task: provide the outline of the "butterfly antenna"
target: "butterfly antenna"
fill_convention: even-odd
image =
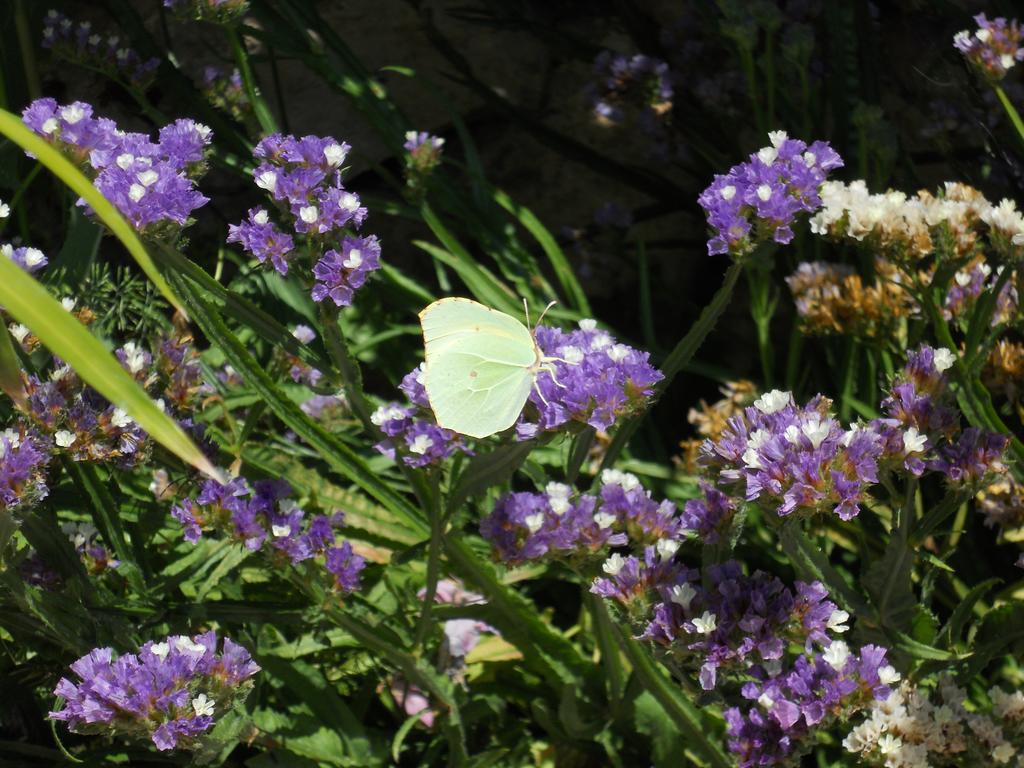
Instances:
[[[537,325],[540,325],[544,317],[551,308],[555,306],[559,302],[555,301],[550,301],[547,305],[541,314],[537,321]]]
[[[529,314],[528,303],[527,299],[523,296],[524,312],[526,320],[526,324],[527,328],[531,328]]]

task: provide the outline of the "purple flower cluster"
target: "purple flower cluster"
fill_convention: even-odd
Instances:
[[[993,290],[1003,268],[998,268],[993,278],[993,270],[982,258],[954,273],[954,279],[946,296],[943,309],[944,317],[948,320],[961,317],[965,323],[978,298],[987,290]],[[1016,315],[1019,303],[1016,288],[1013,280],[1009,280],[1002,288],[997,298],[991,322],[992,326],[1007,322]]]
[[[400,457],[405,464],[414,467],[436,466],[458,452],[469,453],[463,437],[456,433],[438,426],[434,421],[422,380],[424,367],[423,363],[403,378],[399,388],[408,399],[408,403],[404,405],[396,401],[386,403],[375,410],[370,420],[379,428],[385,439],[375,446],[376,450],[392,459]]]
[[[94,179],[94,184],[135,228],[145,234],[159,234],[160,230],[170,228],[175,230],[186,225],[193,211],[209,201],[195,187],[194,179],[204,171],[204,153],[213,136],[209,128],[190,119],[180,119],[162,128],[155,144],[146,134],[122,132],[111,119],[94,117],[92,107],[82,101],[61,106],[54,99],[44,98],[32,102],[23,112],[23,119],[27,126],[66,154]],[[82,199],[77,204],[88,207]]]
[[[500,560],[515,563],[551,555],[587,558],[608,547],[621,546],[631,541],[651,545],[660,557],[671,558],[685,532],[684,525],[672,502],[655,502],[634,475],[606,469],[601,476],[601,488],[597,495],[576,495],[570,486],[555,482],[548,483],[544,493],[511,493],[501,498],[490,515],[481,522],[481,533],[492,545]]]
[[[313,269],[315,280],[312,295],[317,302],[330,298],[338,307],[351,304],[354,292],[364,284],[369,274],[379,268],[380,246],[375,235],[357,236],[352,233],[361,227],[367,213],[356,194],[345,189],[342,183],[342,166],[351,147],[330,137],[305,136],[300,138],[275,134],[262,139],[253,152],[258,164],[253,172],[255,183],[269,195],[284,226],[284,230],[272,221],[266,209],[259,207],[249,210],[249,220],[229,227],[228,242],[237,242],[261,263],[269,261],[280,274],[287,274],[290,260],[296,251],[294,235],[304,237],[309,252],[318,260]]]
[[[205,66],[199,84],[203,93],[211,105],[226,112],[236,119],[243,122],[252,115],[252,106],[245,91],[240,72],[237,68],[228,71],[216,66]]]
[[[654,386],[664,376],[649,363],[649,354],[617,342],[608,332],[598,329],[594,320],[580,320],[579,329],[569,332],[546,326],[537,326],[534,335],[549,368],[540,372],[528,402],[533,406],[525,410],[515,428],[519,439],[529,439],[542,432],[558,430],[570,421],[588,424],[598,430],[607,430],[618,420],[641,411],[648,403],[654,392]]]
[[[9,428],[0,432],[0,510],[10,511],[24,505],[28,506],[47,496],[48,492],[45,475],[46,469],[50,459],[50,447],[48,442],[34,433],[17,429]]]
[[[61,529],[71,542],[76,552],[80,557],[88,573],[94,576],[99,575],[110,569],[116,569],[121,563],[107,549],[99,538],[99,530],[89,522],[66,522],[61,525]]]
[[[641,110],[643,125],[649,131],[657,121],[663,119],[672,109],[673,89],[669,67],[666,62],[639,53],[630,57],[605,50],[598,55],[594,63],[594,71],[597,81],[588,89],[594,115],[600,121],[610,124],[621,124],[626,118],[626,110],[631,107]]]
[[[0,246],[0,256],[8,258],[24,270],[31,274],[37,272],[47,265],[48,261],[47,257],[37,248],[21,246],[16,248],[9,244],[4,244]]]
[[[817,141],[808,147],[805,142],[789,138],[783,130],[769,133],[770,145],[751,155],[749,161],[735,166],[725,175],[716,175],[714,181],[697,199],[705,211],[712,234],[707,245],[710,255],[727,253],[734,256],[741,256],[749,252],[756,242],[770,239],[784,245],[793,239],[792,225],[798,213],[814,213],[821,205],[820,189],[830,171],[843,166],[843,161],[827,142]]]
[[[672,582],[659,585],[660,602],[655,606],[652,618],[642,636],[668,648],[680,663],[699,665],[701,686],[707,691],[716,688],[719,669],[744,674],[754,665],[778,665],[791,644],[803,645],[806,652],[813,652],[815,645],[826,649],[832,641],[831,633],[845,631],[849,615],[827,599],[829,595],[821,583],[797,582],[793,591],[775,577],[760,571],[746,577],[737,561],[731,561],[707,568],[707,586],[693,581],[700,575],[693,571]],[[602,580],[598,578],[592,590],[598,593]]]
[[[682,528],[693,532],[701,542],[710,545],[720,542],[728,533],[737,509],[736,501],[726,494],[716,489],[706,482],[701,481],[702,496],[686,501],[680,516]]]
[[[293,565],[323,555],[327,572],[334,576],[336,588],[343,593],[355,591],[359,585],[359,576],[365,565],[364,559],[354,553],[348,541],[336,546],[336,529],[343,525],[344,518],[342,514],[308,516],[291,497],[292,489],[286,481],[262,481],[251,484],[243,478],[237,478],[224,485],[212,480],[206,481],[195,499],[187,498],[172,508],[171,515],[183,525],[185,540],[195,544],[206,530],[224,532],[253,552],[262,550],[279,555]]]
[[[854,426],[845,431],[830,411],[831,401],[819,395],[803,407],[795,406],[791,393],[775,390],[764,395],[732,419],[718,439],[705,441],[701,448],[702,465],[716,471],[719,486],[734,487],[749,501],[759,501],[774,508],[779,517],[794,514],[809,515],[832,510],[842,519],[849,520],[857,515],[871,485],[877,481],[878,461],[882,453],[882,442],[874,431]]]
[[[1014,18],[1008,21],[1002,16],[989,21],[982,12],[973,18],[979,27],[973,33],[969,30],[960,31],[954,37],[954,46],[964,57],[969,65],[991,81],[996,82],[1003,79],[1010,68],[1020,61],[1024,61],[1024,48],[1021,44],[1024,35],[1018,22]]]
[[[192,637],[171,635],[161,642],[148,642],[136,652],[115,657],[111,648],[97,648],[73,663],[71,669],[79,683],[63,677],[53,692],[64,700],[63,709],[49,713],[50,719],[64,721],[73,732],[151,740],[159,750],[194,749],[199,746],[201,737],[212,728],[218,715],[226,713],[245,700],[252,688],[251,678],[260,670],[245,648],[225,637],[219,654],[216,633],[211,631]]]
[[[886,649],[876,646],[863,646],[858,654],[854,653],[841,641],[834,641],[825,651],[812,657],[800,656],[790,669],[770,675],[757,668],[752,671],[755,679],[742,687],[742,696],[751,703],[745,708],[733,707],[725,712],[729,748],[738,760],[739,768],[760,768],[764,766],[791,765],[810,740],[815,730],[846,717],[874,701],[885,701],[891,694],[890,686],[901,677],[886,662]]]
[[[90,21],[75,23],[63,14],[51,8],[44,18],[42,45],[68,61],[99,71],[136,89],[144,90],[152,84],[161,61],[156,58],[143,59],[137,51],[123,44],[118,35],[103,35],[94,30]]]

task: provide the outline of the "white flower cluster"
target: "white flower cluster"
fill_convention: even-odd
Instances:
[[[822,207],[810,220],[811,229],[815,234],[849,238],[859,241],[869,240],[882,247],[903,249],[911,255],[924,256],[933,250],[932,232],[938,225],[947,225],[958,246],[966,250],[974,242],[976,225],[981,220],[995,233],[1015,245],[1024,245],[1024,217],[1011,200],[1004,200],[997,206],[992,205],[980,192],[964,184],[946,181],[942,196],[937,197],[924,190],[911,197],[902,192],[890,190],[876,194],[870,193],[864,180],[856,180],[848,184],[837,181],[824,182],[821,191]]]
[[[888,768],[931,768],[935,766],[960,766],[992,764],[1003,766],[1024,766],[1024,757],[1018,747],[1024,734],[1024,696],[1020,691],[1008,694],[995,687],[989,693],[993,703],[991,715],[969,710],[964,705],[967,693],[950,678],[944,675],[939,681],[934,704],[926,691],[907,683],[894,690],[886,701],[874,704],[867,719],[852,730],[842,743],[849,752],[858,753],[863,763]]]

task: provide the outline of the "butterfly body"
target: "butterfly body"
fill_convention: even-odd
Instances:
[[[426,307],[419,315],[424,337],[426,362],[423,382],[432,409],[439,426],[476,438],[486,437],[511,427],[521,413],[539,372],[545,368],[544,357],[531,332],[515,318],[468,299],[453,297],[439,300]]]

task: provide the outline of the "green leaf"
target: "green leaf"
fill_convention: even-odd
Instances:
[[[92,208],[96,215],[122,243],[141,268],[166,299],[176,308],[183,311],[181,303],[157,269],[137,234],[112,203],[107,200],[84,174],[56,149],[26,126],[18,117],[0,108],[0,132],[34,156]]]
[[[489,488],[506,482],[522,464],[537,445],[535,441],[525,441],[500,446],[485,453],[478,454],[471,459],[459,476],[456,486],[450,493],[447,500],[447,508],[449,512],[460,509],[470,497],[481,494]]]
[[[967,593],[956,607],[947,622],[940,631],[938,637],[938,647],[948,648],[959,642],[962,633],[967,623],[970,619],[979,600],[995,585],[1001,583],[1001,579],[992,577],[976,585]]]
[[[0,262],[0,303],[10,315],[26,326],[54,353],[74,369],[83,380],[113,404],[123,409],[155,440],[177,456],[211,477],[219,477],[219,473],[174,420],[160,409],[140,386],[94,336],[35,280],[9,259],[3,258]]]

